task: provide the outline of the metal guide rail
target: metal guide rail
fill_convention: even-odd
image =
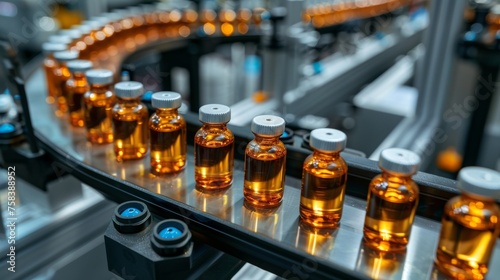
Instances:
[[[67,119],[55,117],[53,108],[45,102],[45,85],[43,73],[40,68],[29,77],[26,84],[35,133],[43,149],[68,169],[70,173],[116,202],[139,200],[147,204],[151,211],[162,217],[181,219],[188,225],[196,239],[248,262],[252,263],[285,278],[304,279],[316,279],[333,278],[342,279],[365,278],[396,279],[438,279],[442,277],[433,266],[433,262],[440,228],[439,220],[444,202],[456,194],[453,181],[424,173],[418,173],[414,178],[421,190],[420,204],[407,251],[400,253],[380,253],[365,247],[362,242],[367,186],[372,177],[379,172],[375,162],[347,154],[343,155],[349,166],[347,192],[340,228],[333,231],[311,231],[299,225],[299,211],[301,164],[309,150],[288,146],[287,174],[284,201],[280,207],[271,211],[259,213],[248,210],[243,204],[243,163],[241,159],[245,142],[251,135],[248,129],[232,127],[237,139],[233,187],[224,192],[213,194],[201,193],[195,189],[194,174],[193,149],[189,145],[187,169],[177,174],[157,178],[149,173],[149,157],[139,160],[119,163],[115,160],[112,145],[92,145],[86,141],[85,130],[70,127]],[[497,243],[488,275],[490,280],[500,273],[500,244]],[[199,123],[195,115],[188,113],[185,117],[188,123],[188,138],[191,142]]]

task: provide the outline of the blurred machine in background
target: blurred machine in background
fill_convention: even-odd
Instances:
[[[104,264],[102,236],[116,205],[73,177],[67,166],[55,164],[44,166],[46,162],[56,162],[54,155],[36,146],[37,137],[29,126],[28,104],[23,104],[24,78],[31,79],[25,89],[34,91],[43,77],[36,70],[39,65],[41,44],[63,29],[97,20],[104,12],[125,15],[144,14],[151,11],[194,11],[196,18],[191,22],[182,18],[178,21],[197,27],[166,44],[155,43],[139,47],[121,61],[117,76],[142,82],[148,91],[143,101],[148,102],[152,91],[171,90],[182,93],[186,115],[196,113],[201,105],[215,103],[229,105],[232,111],[231,125],[248,130],[252,118],[263,113],[285,117],[292,140],[288,145],[302,152],[310,130],[329,126],[347,133],[349,154],[377,160],[381,150],[390,147],[400,147],[416,151],[423,159],[422,171],[441,176],[447,186],[451,184],[442,177],[454,179],[461,166],[477,165],[500,170],[500,101],[497,87],[500,61],[500,4],[495,1],[437,0],[352,0],[318,1],[287,0],[277,1],[194,1],[86,0],[26,0],[18,1],[0,0],[0,38],[15,49],[21,70],[16,74],[6,51],[1,56],[0,81],[0,126],[1,166],[5,168],[16,163],[23,177],[19,182],[20,215],[19,246],[27,248],[18,257],[31,265],[25,272],[18,274],[19,278],[54,279],[75,279],[71,271],[93,267],[96,278],[85,275],[84,279],[112,279]],[[260,273],[273,277],[248,264],[237,276]],[[117,202],[128,197],[120,192],[118,196],[99,190]],[[3,203],[7,184],[2,184],[0,194]],[[6,206],[0,202],[3,218],[7,218]],[[290,163],[299,171],[301,162]],[[421,215],[433,219],[431,212]],[[70,240],[61,235],[79,237]],[[1,280],[5,270],[2,263]],[[39,116],[31,112],[31,119]],[[30,173],[34,169],[43,171]]]

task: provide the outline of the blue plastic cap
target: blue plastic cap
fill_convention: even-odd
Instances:
[[[182,234],[182,232],[178,229],[174,227],[167,227],[160,231],[159,235],[161,238],[168,239],[174,239],[180,237]]]
[[[15,126],[12,124],[8,123],[4,123],[0,125],[0,134],[6,134],[11,133],[15,131]]]
[[[140,210],[136,208],[131,207],[126,209],[121,213],[121,216],[126,217],[133,217],[138,216],[141,212]]]

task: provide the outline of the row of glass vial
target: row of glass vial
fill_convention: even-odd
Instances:
[[[438,268],[448,276],[461,279],[483,279],[488,270],[489,261],[500,233],[500,225],[498,221],[500,211],[495,201],[500,198],[500,172],[480,167],[468,167],[460,170],[457,187],[462,191],[462,195],[451,199],[445,206],[435,262]],[[418,186],[411,178],[417,172],[420,162],[419,156],[408,150],[392,148],[381,152],[379,163],[382,173],[374,178],[369,185],[365,220],[363,229],[365,244],[380,251],[404,251],[409,241],[411,229],[418,204],[419,194]],[[347,176],[347,166],[338,153],[345,147],[345,133],[331,129],[318,129],[311,132],[310,144],[314,151],[305,161],[303,169],[300,210],[301,221],[313,227],[327,228],[336,227],[340,221]]]

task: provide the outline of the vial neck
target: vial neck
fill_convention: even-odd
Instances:
[[[86,77],[84,73],[76,72],[74,73],[73,74],[73,79],[77,82],[86,82]]]
[[[126,106],[135,106],[139,104],[140,104],[140,97],[134,98],[128,98],[118,97],[118,102],[123,105]]]
[[[412,174],[404,174],[383,170],[382,175],[382,177],[386,180],[399,180],[404,181],[411,180],[411,178]]]
[[[209,123],[201,122],[203,123],[203,127],[206,128],[212,128],[225,129],[227,123]]]
[[[281,136],[269,136],[259,135],[255,134],[255,141],[260,144],[265,145],[272,145],[276,144],[280,142],[279,137]]]
[[[340,151],[334,151],[330,152],[317,150],[313,150],[313,156],[317,158],[330,158],[328,159],[335,158],[339,158],[340,156]]]
[[[107,85],[103,85],[93,84],[95,85],[91,85],[90,91],[93,93],[98,94],[104,94],[109,91],[111,91],[111,84]]]
[[[176,117],[178,114],[178,108],[156,108],[156,114],[159,116],[175,115]]]
[[[463,191],[461,195],[464,198],[471,200],[478,200],[491,203],[495,203],[495,199],[493,198],[480,195],[479,195],[472,193],[464,191]]]

